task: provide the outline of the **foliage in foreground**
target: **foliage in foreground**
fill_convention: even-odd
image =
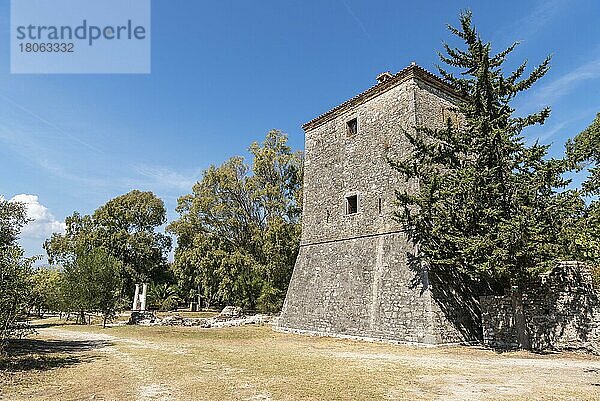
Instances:
[[[493,54],[491,44],[483,41],[471,23],[471,13],[460,14],[460,29],[449,27],[450,31],[465,44],[459,49],[445,44],[445,55],[439,55],[448,70],[438,67],[443,78],[463,99],[457,110],[465,117],[458,125],[449,119],[444,126],[436,129],[419,127],[405,134],[413,147],[412,153],[402,160],[392,161],[392,165],[410,182],[418,183],[416,191],[398,191],[397,196],[400,207],[396,217],[407,226],[410,237],[419,249],[418,262],[431,270],[443,272],[453,271],[463,273],[499,288],[519,284],[548,267],[555,258],[563,255],[560,239],[563,228],[561,222],[567,221],[581,204],[574,191],[561,191],[570,183],[562,178],[565,162],[546,158],[548,147],[537,144],[526,146],[520,131],[529,126],[544,123],[550,112],[548,108],[524,117],[516,117],[510,102],[520,93],[527,90],[548,71],[550,58],[546,59],[525,76],[527,62],[522,63],[515,71],[505,74],[502,65],[518,43],[497,54]]]
[[[16,243],[20,231],[27,221],[25,210],[22,204],[7,201],[0,196],[0,318],[0,350],[6,339],[20,332],[16,324],[17,319],[24,313],[31,290],[32,267],[33,259],[24,258],[22,248]]]
[[[269,312],[278,311],[283,302],[299,247],[301,210],[302,156],[287,145],[287,137],[279,131],[270,131],[262,144],[253,143],[249,150],[253,157],[252,165],[248,165],[242,157],[233,157],[218,167],[212,166],[205,172],[201,181],[194,185],[192,193],[179,199],[177,208],[180,218],[169,225],[168,230],[178,237],[174,268],[180,287],[189,299],[200,295],[206,305],[222,305],[229,304]]]

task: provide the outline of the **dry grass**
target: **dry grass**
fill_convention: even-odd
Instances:
[[[600,400],[600,359],[576,354],[556,355],[537,355],[523,352],[498,354],[491,351],[473,348],[420,348],[281,334],[273,332],[268,326],[215,329],[123,326],[104,329],[93,327],[67,325],[43,328],[35,339],[41,343],[12,357],[13,365],[0,365],[5,371],[0,377],[0,399],[15,400],[33,399],[48,400],[94,399],[103,400],[372,400],[380,399],[419,400],[498,400],[502,399],[521,400]],[[23,368],[33,360],[38,360],[31,368]]]

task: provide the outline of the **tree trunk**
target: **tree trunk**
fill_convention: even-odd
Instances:
[[[85,311],[83,310],[80,311],[80,317],[79,315],[78,322],[80,318],[80,322],[79,324],[85,325],[86,321],[85,316]]]
[[[528,335],[526,324],[523,307],[522,294],[520,291],[512,292],[512,300],[513,306],[515,313],[515,325],[517,332],[517,338],[519,343],[519,347],[523,349],[529,350],[530,348],[529,333]]]

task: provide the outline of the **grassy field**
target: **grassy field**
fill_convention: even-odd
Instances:
[[[14,343],[9,350],[9,356],[0,360],[0,399],[5,400],[430,400],[600,400],[600,358],[577,354],[539,355],[521,352],[499,354],[492,351],[467,347],[422,348],[281,334],[273,332],[269,326],[251,326],[221,329],[123,326],[104,329],[94,326],[65,325],[55,319],[37,322],[39,335]]]

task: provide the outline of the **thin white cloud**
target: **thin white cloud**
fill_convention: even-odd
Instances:
[[[495,33],[495,37],[507,38],[511,41],[518,40],[524,41],[529,39],[551,23],[560,13],[563,8],[569,5],[566,0],[540,0],[530,13],[519,19],[514,21],[503,27]],[[518,31],[519,38],[514,36]]]
[[[365,26],[345,0],[341,0],[344,5],[349,15],[357,24],[363,32],[364,34],[368,36],[368,33]]]
[[[187,191],[189,192],[197,180],[198,174],[194,174],[186,175],[178,172],[166,167],[161,167],[146,165],[139,165],[134,168],[136,173],[149,180],[145,185],[155,187],[158,189],[170,189]]]
[[[142,187],[154,191],[171,193],[185,191],[189,192],[199,177],[201,172],[187,173],[182,173],[167,167],[159,166],[153,166],[145,164],[133,165],[125,163],[119,170],[117,178],[114,166],[107,166],[104,174],[93,174],[83,171],[75,171],[64,164],[62,160],[58,162],[54,161],[61,156],[55,156],[50,148],[34,140],[25,129],[21,128],[8,126],[6,121],[0,121],[0,143],[4,143],[7,148],[24,159],[35,165],[46,173],[59,179],[85,186],[89,191],[98,192],[105,192],[111,189],[124,189]]]
[[[104,153],[103,151],[91,144],[81,139],[76,135],[71,134],[66,131],[50,121],[39,115],[22,105],[16,102],[4,94],[0,93],[0,98],[14,107],[33,118],[44,125],[51,129],[50,132],[55,132],[61,135],[68,140],[76,142],[85,147],[100,154]]]
[[[24,227],[21,233],[21,239],[44,239],[50,237],[52,233],[64,233],[66,228],[65,223],[57,220],[52,214],[47,207],[40,203],[37,195],[25,194],[19,194],[10,199],[10,202],[18,202],[24,204],[26,209],[27,217],[32,220]]]
[[[600,57],[587,62],[548,84],[541,86],[539,90],[536,94],[536,98],[541,102],[548,104],[551,104],[567,94],[577,86],[586,81],[599,78],[600,76]]]
[[[564,121],[551,126],[550,126],[543,130],[541,134],[534,139],[541,143],[545,143],[549,140],[553,140],[556,134],[562,132],[565,128],[571,121]]]
[[[551,22],[559,13],[565,1],[563,0],[542,0],[534,10],[527,16],[519,21],[517,24],[521,30],[521,34],[523,34],[527,37],[535,33]]]

